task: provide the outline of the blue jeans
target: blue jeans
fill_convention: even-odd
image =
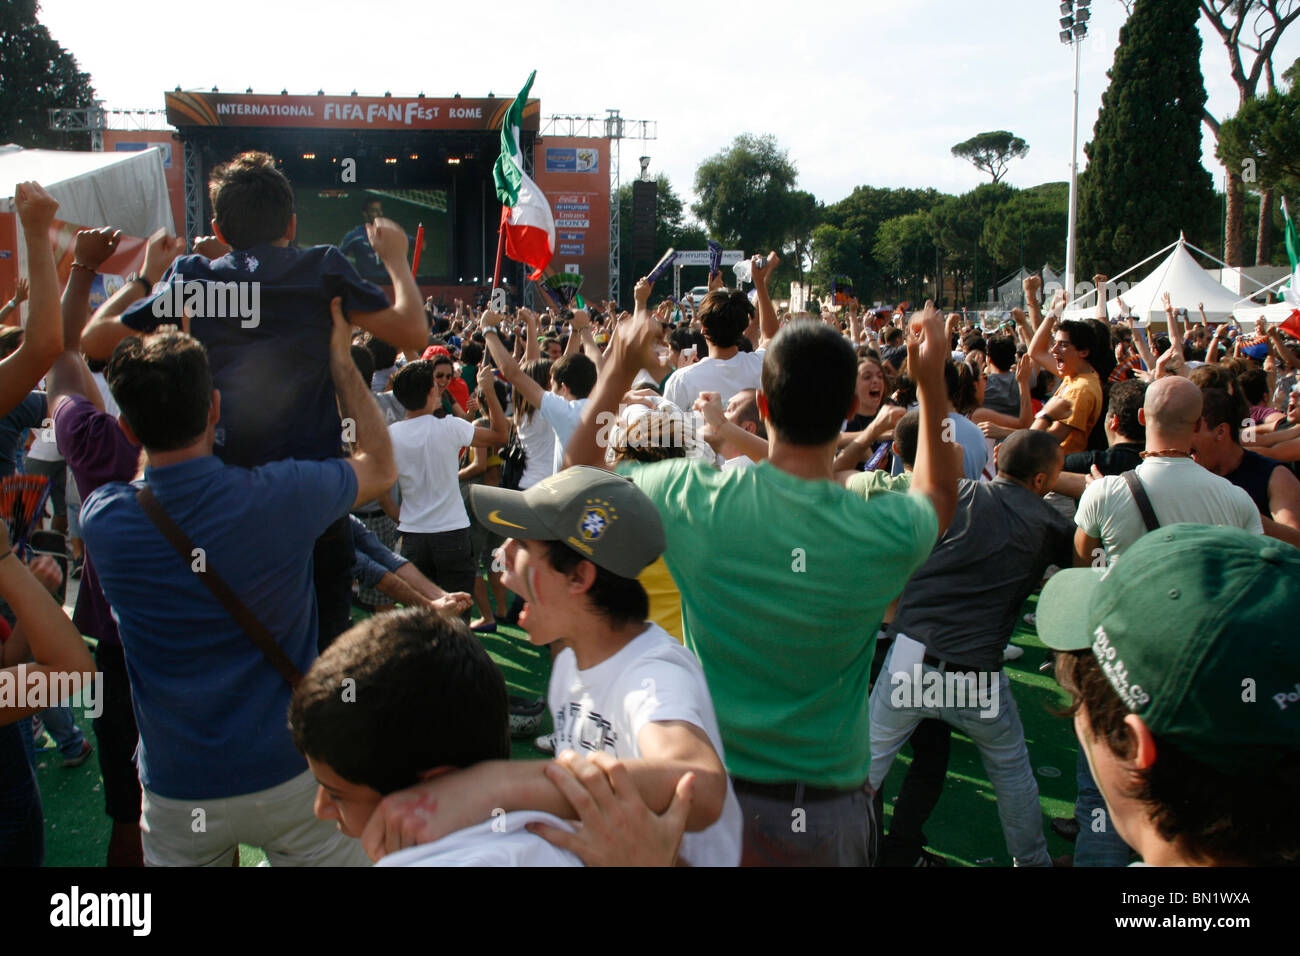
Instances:
[[[84,735],[75,720],[71,707],[65,705],[48,708],[40,714],[46,730],[55,741],[62,757],[69,759],[77,757],[81,754],[84,741]]]
[[[1085,754],[1080,748],[1076,769],[1078,792],[1075,808],[1075,818],[1080,829],[1075,844],[1073,866],[1078,867],[1125,867],[1129,864],[1130,848],[1115,831],[1107,808],[1091,773]]]
[[[915,728],[924,718],[938,718],[970,738],[976,745],[996,795],[996,802],[1007,847],[1016,866],[1050,866],[1036,781],[1034,777],[1018,712],[1005,671],[996,672],[996,707],[984,708],[974,699],[963,705],[953,700],[942,700],[939,706],[923,706],[911,701],[900,707],[895,702],[896,683],[891,679],[890,665],[897,643],[887,658],[870,697],[871,753],[870,786],[878,791],[899,751]],[[922,672],[944,678],[943,669],[921,663]]]

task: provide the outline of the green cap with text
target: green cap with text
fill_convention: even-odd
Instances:
[[[1275,539],[1237,529],[1177,523],[1145,534],[1107,569],[1077,568],[1058,572],[1046,584],[1037,607],[1037,630],[1046,646],[1063,651],[1092,650],[1116,693],[1159,739],[1168,740],[1188,756],[1225,773],[1267,770],[1300,748],[1300,549]]]

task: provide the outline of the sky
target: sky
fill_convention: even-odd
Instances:
[[[57,41],[75,55],[108,109],[161,108],[163,91],[174,88],[269,93],[358,93],[362,95],[514,96],[533,68],[543,114],[600,115],[615,107],[625,118],[657,121],[658,139],[622,143],[622,179],[636,178],[638,155],[651,156],[650,174],[664,173],[689,201],[697,165],[744,133],[772,133],[798,167],[798,185],[828,204],[847,196],[856,185],[929,187],[960,194],[989,178],[950,152],[951,146],[985,130],[1007,129],[1029,142],[1029,153],[1011,165],[1007,181],[1018,188],[1070,177],[1074,53],[1058,41],[1059,0],[802,0],[796,3],[755,0],[726,5],[666,0],[649,4],[563,0],[556,2],[433,3],[410,0],[320,0],[312,5],[225,0],[217,6],[178,4],[173,0],[132,0],[129,16],[109,15],[100,0],[44,0],[39,16]],[[1080,49],[1079,164],[1096,120],[1125,13],[1119,0],[1094,0],[1090,33]],[[1236,110],[1237,95],[1222,42],[1202,17],[1202,65],[1211,112],[1220,119]],[[1300,56],[1300,26],[1290,28],[1273,59],[1279,74]],[[1223,174],[1207,134],[1203,141],[1205,164],[1221,189]]]

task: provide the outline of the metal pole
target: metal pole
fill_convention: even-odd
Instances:
[[[1077,157],[1080,57],[1080,39],[1076,38],[1073,43],[1075,54],[1075,67],[1071,169],[1067,238],[1066,275],[1067,302],[1074,299],[1075,281],[1076,234],[1078,189],[1078,170]]]

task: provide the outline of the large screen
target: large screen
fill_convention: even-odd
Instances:
[[[330,244],[338,246],[363,277],[382,285],[390,283],[386,271],[369,244],[364,227],[369,218],[379,215],[397,222],[408,234],[408,262],[414,251],[417,229],[422,223],[424,230],[423,248],[416,275],[417,281],[429,283],[446,280],[452,273],[450,249],[451,216],[449,210],[450,192],[439,188],[326,188],[300,187],[295,190],[297,222],[297,244],[303,246]]]

